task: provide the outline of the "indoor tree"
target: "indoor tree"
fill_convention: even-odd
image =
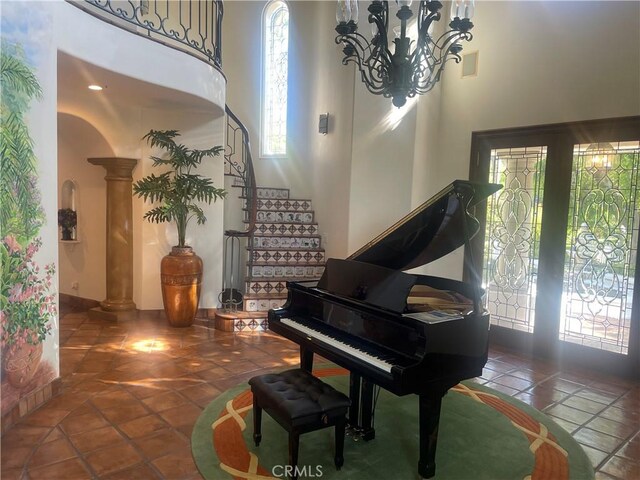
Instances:
[[[168,152],[167,159],[152,155],[153,167],[168,167],[167,171],[158,175],[151,174],[136,182],[133,187],[135,194],[147,201],[160,204],[145,213],[144,218],[154,223],[160,223],[174,221],[176,225],[178,234],[178,247],[185,247],[186,228],[191,219],[195,218],[198,224],[203,224],[207,221],[203,209],[195,202],[204,202],[209,204],[219,198],[223,198],[226,194],[225,190],[214,186],[211,179],[192,172],[199,166],[204,158],[219,155],[222,150],[222,146],[215,146],[205,150],[189,149],[185,145],[176,143],[175,139],[181,134],[176,130],[152,130],[143,137],[151,147],[158,147]]]

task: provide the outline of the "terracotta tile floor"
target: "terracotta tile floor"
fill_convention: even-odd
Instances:
[[[142,318],[134,322],[117,324],[89,320],[84,312],[68,312],[62,315],[60,330],[62,393],[12,427],[2,438],[1,475],[3,479],[176,479],[200,478],[190,454],[190,434],[193,423],[205,406],[222,391],[255,375],[298,363],[297,346],[270,334],[228,334],[196,326],[184,329],[171,329],[160,321]],[[596,468],[598,479],[640,479],[640,385],[613,378],[559,371],[545,362],[535,361],[492,348],[483,376],[475,380],[511,395],[549,414],[581,443]]]

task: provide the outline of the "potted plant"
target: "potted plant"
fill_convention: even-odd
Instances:
[[[37,370],[42,354],[42,343],[51,329],[50,321],[56,317],[55,294],[50,293],[55,268],[54,263],[45,267],[44,276],[40,273],[40,268],[35,262],[33,257],[42,245],[40,239],[33,240],[24,249],[13,236],[8,235],[0,243],[0,255],[2,260],[0,300],[0,342],[2,349],[2,366],[9,383],[18,388],[22,388],[30,382]]]
[[[77,225],[77,215],[75,211],[69,208],[58,209],[58,224],[62,230],[62,240],[74,240],[74,236],[73,231]]]
[[[154,167],[161,167],[166,170],[159,175],[151,174],[136,182],[133,186],[134,193],[145,200],[159,204],[144,214],[144,218],[154,223],[175,222],[178,235],[178,244],[172,247],[171,253],[161,260],[161,280],[164,309],[170,325],[178,327],[189,326],[193,323],[198,307],[202,274],[202,261],[185,242],[187,225],[194,218],[198,224],[203,224],[207,221],[203,211],[197,202],[209,204],[226,195],[224,189],[216,188],[210,178],[193,173],[205,158],[219,155],[222,150],[222,146],[215,146],[206,150],[189,149],[185,145],[176,143],[175,139],[181,134],[176,130],[159,131],[152,130],[143,137],[151,148],[158,147],[168,152],[166,158],[151,156]]]

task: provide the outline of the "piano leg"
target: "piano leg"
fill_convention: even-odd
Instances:
[[[373,412],[373,390],[374,384],[363,377],[362,382],[362,391],[361,410],[362,426],[361,424],[362,432],[362,437],[366,442],[375,438],[375,431],[372,426]]]
[[[312,374],[313,360],[313,351],[307,349],[301,346],[300,349],[300,368]]]
[[[420,455],[418,467],[419,474],[423,478],[432,478],[435,474],[435,459],[438,430],[442,398],[445,393],[435,392],[419,395],[419,417],[420,439]]]
[[[361,378],[358,374],[350,373],[350,386],[349,395],[351,402],[349,413],[349,425],[352,427],[357,427],[359,422],[360,391],[361,385]]]

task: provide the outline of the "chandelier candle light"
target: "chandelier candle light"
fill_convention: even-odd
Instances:
[[[344,45],[343,51],[344,55],[343,64],[354,63],[358,66],[362,80],[371,93],[392,98],[393,105],[400,107],[406,103],[406,98],[425,93],[432,89],[439,80],[446,62],[452,59],[457,63],[462,59],[459,54],[462,49],[461,40],[468,41],[472,39],[471,29],[474,25],[470,20],[474,12],[474,0],[452,0],[450,29],[435,39],[430,32],[433,22],[441,19],[442,3],[436,0],[419,2],[417,18],[417,37],[415,48],[411,51],[413,41],[407,34],[407,22],[414,16],[411,8],[412,0],[395,0],[399,8],[395,16],[400,20],[400,27],[391,30],[397,35],[393,42],[395,46],[393,53],[389,50],[389,1],[373,0],[368,8],[368,20],[372,28],[371,42],[358,32],[358,0],[338,0],[336,18],[338,23],[335,29],[338,33],[335,42]]]

